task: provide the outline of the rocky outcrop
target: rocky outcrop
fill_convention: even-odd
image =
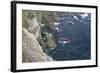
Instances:
[[[23,28],[22,31],[22,56],[23,60],[22,58],[23,63],[32,62],[36,62],[49,61],[53,61],[53,59],[51,58],[43,52],[41,47],[38,42],[35,35],[29,32],[27,29]]]
[[[47,43],[46,41],[47,47],[47,48],[51,50],[55,49],[56,45],[53,34],[52,33],[48,33],[47,38]]]
[[[40,37],[40,27],[36,17],[35,17],[31,19],[29,17],[27,21],[29,28],[28,26],[28,31],[34,34],[37,39]]]

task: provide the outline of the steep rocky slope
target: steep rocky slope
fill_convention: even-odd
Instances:
[[[43,52],[41,47],[38,42],[35,36],[33,35],[35,34],[30,33],[27,29],[23,28],[22,31],[22,36],[23,34],[22,39],[22,53],[23,57],[22,61],[25,63],[26,62],[36,62],[49,61],[53,61],[52,58],[51,58]]]

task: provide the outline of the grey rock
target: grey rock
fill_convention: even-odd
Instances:
[[[34,34],[36,38],[39,38],[40,34],[40,27],[36,17],[35,17],[31,19],[29,17],[27,21],[29,28],[28,26],[28,31]]]
[[[22,61],[23,63],[32,62],[40,62],[49,61],[53,61],[53,59],[51,58],[43,52],[41,47],[38,42],[35,35],[29,32],[27,29],[23,28],[22,31]]]

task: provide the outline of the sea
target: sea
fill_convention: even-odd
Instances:
[[[50,51],[49,56],[50,56],[56,61],[72,60],[84,60],[91,59],[91,14],[89,13],[81,13],[81,14],[79,13],[78,15],[78,13],[74,15],[62,15],[59,20],[60,21],[55,22],[51,33],[53,34],[56,41],[56,47],[52,50]],[[49,31],[50,31],[52,30],[46,29]]]

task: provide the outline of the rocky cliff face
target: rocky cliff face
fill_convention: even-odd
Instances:
[[[36,62],[49,61],[53,61],[52,58],[51,58],[43,52],[41,47],[38,42],[34,34],[29,32],[27,29],[23,28],[22,31],[22,56],[23,60],[22,58],[23,63],[28,62]]]
[[[29,28],[28,26],[28,31],[34,34],[37,39],[38,39],[40,35],[39,36],[40,32],[40,28],[36,17],[35,17],[31,19],[29,17],[27,21]]]
[[[22,59],[23,63],[34,62],[40,62],[44,61],[42,62],[47,61],[52,61],[54,60],[50,57],[49,56],[49,52],[56,46],[54,42],[55,42],[53,38],[54,38],[52,34],[51,33],[45,34],[44,34],[45,36],[43,37],[42,33],[44,33],[42,30],[45,25],[44,26],[40,26],[42,25],[41,22],[40,20],[39,22],[39,18],[42,18],[40,17],[42,16],[38,17],[38,14],[37,14],[32,11],[31,15],[29,10],[29,13],[28,13],[23,13],[23,20],[22,18],[23,23],[22,36],[22,49],[23,47],[22,51],[23,55],[22,53]],[[26,14],[26,18],[25,15],[25,14]],[[27,24],[27,28],[26,26]]]

